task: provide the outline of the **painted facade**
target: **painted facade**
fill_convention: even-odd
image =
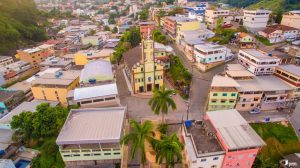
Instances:
[[[209,93],[208,104],[208,111],[219,110],[229,109],[233,109],[235,106],[237,100],[238,94],[237,86],[238,88],[239,86],[232,78],[220,76],[216,75],[213,79]]]
[[[256,32],[263,29],[267,26],[267,23],[269,19],[269,14],[270,16],[271,11],[262,9],[257,9],[259,10],[243,10],[244,15],[243,22],[243,26],[247,28],[247,29],[251,31]]]
[[[152,40],[148,38],[148,39],[142,41],[142,61],[134,66],[132,70],[131,77],[131,82],[133,86],[133,89],[134,93],[151,92],[152,92],[154,88],[160,88],[163,86],[164,70],[164,65],[156,60],[154,57],[154,44],[153,40]]]
[[[300,29],[300,11],[298,10],[296,11],[290,11],[286,13],[282,16],[281,24],[287,26],[294,27],[292,28]]]
[[[241,49],[240,51],[239,49],[238,59],[238,63],[239,63],[245,67],[246,69],[252,73],[257,76],[262,75],[269,75],[274,73],[275,72],[275,68],[279,65],[280,59],[276,58],[271,55],[260,50],[252,49]]]
[[[52,74],[51,77],[47,74],[44,75],[46,76],[41,76],[32,82],[32,86],[31,88],[33,95],[34,99],[47,100],[52,101],[56,101],[60,102],[61,105],[65,107],[68,105],[67,96],[68,91],[72,90],[79,86],[79,73],[75,71],[71,78],[67,77],[60,77],[56,78],[55,74]],[[52,82],[48,82],[46,81],[51,81]],[[54,82],[57,81],[59,82]]]

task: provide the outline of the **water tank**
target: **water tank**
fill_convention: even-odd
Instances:
[[[96,79],[93,78],[88,80],[90,84],[95,84],[96,83]]]
[[[186,123],[185,124],[186,128],[190,128],[192,125],[192,120],[188,120],[184,122]]]

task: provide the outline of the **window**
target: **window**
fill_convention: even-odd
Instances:
[[[213,93],[213,96],[218,96],[218,94],[217,93]]]
[[[254,101],[258,101],[260,99],[258,98],[254,98]]]
[[[242,107],[245,107],[245,104],[242,104]]]
[[[96,154],[93,155],[95,156],[101,156],[101,154],[100,153],[96,153]]]
[[[218,160],[219,158],[218,157],[214,157],[213,160]]]
[[[231,96],[236,96],[236,93],[231,93]]]
[[[221,59],[222,59],[222,56],[218,57]]]
[[[93,102],[100,102],[105,100],[103,99],[95,99],[97,100],[93,100]]]
[[[115,97],[109,97],[104,99],[106,100],[104,101],[113,100],[115,99]]]
[[[206,162],[206,159],[201,159],[201,162]]]
[[[227,93],[223,93],[222,96],[227,96]]]
[[[89,154],[84,154],[84,156],[92,156]]]
[[[226,100],[221,100],[221,103],[226,103]]]
[[[80,154],[75,154],[72,156],[76,157],[80,156]]]
[[[141,68],[142,73],[143,72],[143,68]]]
[[[116,152],[116,153],[113,154],[115,155],[120,155],[120,152]]]
[[[215,59],[216,61],[218,57],[215,57]]]
[[[104,155],[111,155],[111,153],[104,153]]]
[[[251,104],[251,107],[255,106],[253,105],[255,104]]]
[[[212,103],[216,103],[218,101],[216,100],[211,100]]]
[[[93,102],[91,101],[85,101],[81,102],[81,104],[88,104]]]

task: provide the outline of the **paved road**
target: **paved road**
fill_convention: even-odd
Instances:
[[[118,90],[121,103],[123,106],[127,106],[128,110],[127,116],[131,119],[135,119],[139,121],[142,119],[161,119],[161,115],[155,115],[148,104],[149,98],[143,98],[139,97],[131,96],[126,83],[125,78],[122,72],[122,66],[119,66],[117,70],[116,69],[116,74]],[[171,120],[175,122],[179,122],[182,121],[183,116],[186,116],[186,108],[187,110],[186,104],[182,98],[178,95],[173,95],[173,97],[175,101],[177,106],[177,110],[170,110],[166,119]]]
[[[207,72],[202,72],[197,69],[193,65],[185,56],[179,48],[174,44],[172,46],[176,55],[179,56],[180,59],[183,65],[193,74],[191,90],[190,97],[190,118],[195,119],[202,119],[203,116],[206,110],[207,98],[212,79],[214,75],[221,73],[224,71],[225,65],[221,65],[212,69]]]

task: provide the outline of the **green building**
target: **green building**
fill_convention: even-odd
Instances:
[[[216,75],[213,79],[209,93],[208,104],[208,111],[232,109],[234,108],[237,100],[238,94],[237,86],[238,88],[239,86],[239,85],[234,79],[227,77]]]

